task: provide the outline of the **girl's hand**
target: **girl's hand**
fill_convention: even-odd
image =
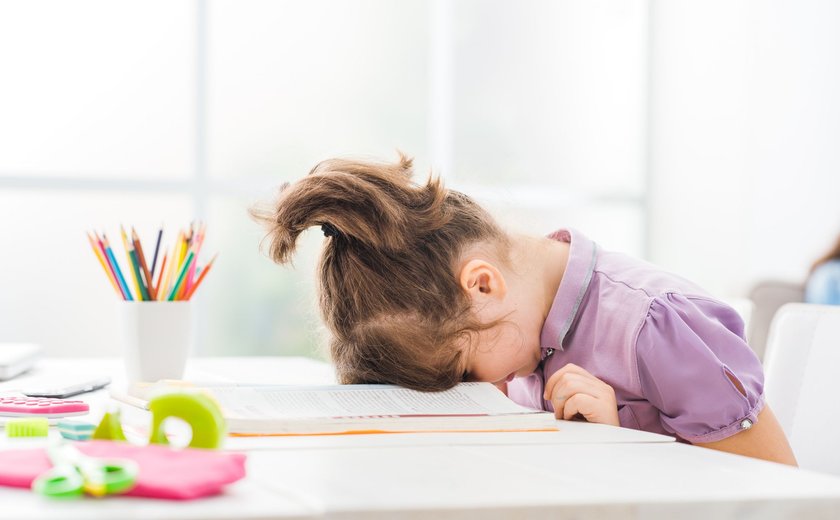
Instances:
[[[580,413],[588,422],[607,424],[619,426],[617,403],[613,388],[579,366],[569,363],[550,376],[545,386],[544,398],[552,403],[556,418],[568,420]]]

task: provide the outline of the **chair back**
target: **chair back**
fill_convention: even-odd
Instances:
[[[786,434],[799,464],[803,468],[840,475],[840,403],[837,396],[840,383],[840,306],[829,306],[795,303],[782,306],[776,314],[771,324],[764,363],[765,375],[765,397]]]
[[[759,358],[763,360],[770,326],[772,320],[777,310],[785,303],[804,302],[804,284],[778,280],[765,280],[754,284],[748,295],[753,304],[749,325],[746,330],[747,341]]]

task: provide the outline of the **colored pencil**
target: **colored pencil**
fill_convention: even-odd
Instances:
[[[199,256],[203,247],[206,231],[206,223],[199,221],[191,221],[188,227],[179,231],[175,242],[170,249],[162,242],[163,226],[159,228],[150,270],[139,234],[133,226],[129,226],[130,236],[126,231],[126,227],[120,224],[120,233],[126,253],[128,274],[121,268],[106,234],[93,231],[86,232],[89,244],[101,267],[115,291],[126,301],[185,301],[190,299],[209,272],[218,254],[214,255],[206,265],[199,266]],[[133,282],[134,291],[130,286]]]
[[[186,234],[182,233],[180,238],[179,245],[179,250],[177,267],[178,271],[182,266],[186,257],[188,246],[188,239]]]
[[[173,301],[178,292],[185,277],[186,273],[195,257],[194,252],[190,251],[184,264],[181,269],[177,279],[169,295],[168,300]]]
[[[155,285],[156,299],[160,301],[160,294],[162,294],[161,281],[162,281],[167,264],[168,253],[165,250],[161,266],[161,269],[159,273],[157,282]]]
[[[195,248],[194,250],[197,257],[203,244],[206,228],[206,224],[202,223],[197,233],[197,238],[195,242]],[[195,261],[187,274],[187,278],[185,284],[185,292],[189,291],[193,284],[194,277],[196,276],[197,263],[199,262]]]
[[[201,268],[200,273],[197,278],[195,282],[187,293],[185,294],[184,299],[189,300],[207,274],[212,266],[218,254],[216,254],[205,267]]]
[[[110,269],[113,276],[117,283],[117,285],[124,300],[130,299],[130,293],[126,293],[127,286],[124,288],[120,281],[119,277],[117,275],[117,270],[120,268],[114,264],[109,256],[105,246],[103,242],[103,238],[94,232],[94,236],[96,237],[96,241]]]
[[[159,253],[162,236],[163,229],[163,225],[160,226],[157,238],[151,269],[152,278],[155,273],[155,268],[157,264],[158,254]]]
[[[106,260],[102,251],[89,232],[87,232],[87,237],[94,253],[112,286],[121,297],[123,297],[122,291],[119,287],[115,278]]]
[[[172,252],[172,254],[169,259],[169,267],[167,271],[166,278],[164,279],[163,292],[158,293],[159,300],[166,300],[178,271],[180,264],[179,260],[181,248],[183,241],[183,231],[180,231]]]
[[[191,221],[186,234],[185,233],[185,238],[187,247],[191,246],[195,235],[194,232],[194,228],[195,222]]]
[[[143,274],[145,278],[148,295],[150,300],[154,300],[155,298],[154,286],[152,282],[152,278],[146,262],[141,243],[135,230],[132,226],[131,230],[133,246]]]
[[[162,270],[161,275],[161,280],[158,287],[157,296],[159,301],[165,300],[168,293],[169,280],[170,280],[173,267],[173,263],[175,263],[177,252],[178,254],[178,242],[177,239],[175,244],[174,244],[170,254],[168,254],[168,264],[165,270]]]
[[[132,295],[126,283],[123,275],[114,255],[111,247],[106,235],[103,233],[102,237],[103,245],[113,268],[116,273],[122,289],[125,294],[126,300],[133,301]]]
[[[138,283],[141,296],[140,299],[146,301],[150,299],[150,295],[142,278],[142,274],[139,267],[138,257],[135,250],[131,245],[128,252],[133,274]]]
[[[191,253],[193,256],[193,260],[188,267],[185,263],[186,272],[183,280],[178,288],[175,296],[175,300],[182,300],[185,293],[186,293],[187,287],[188,276],[189,272],[195,264],[197,259],[197,256],[192,250]]]
[[[135,261],[133,261],[130,253],[130,249],[126,233],[122,225],[120,227],[121,237],[123,242],[129,267],[129,272],[133,280],[138,300],[143,300],[143,292],[141,289],[141,281],[138,273],[135,273],[134,266]]]

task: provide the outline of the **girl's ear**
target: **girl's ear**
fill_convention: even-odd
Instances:
[[[472,259],[465,263],[461,268],[459,275],[459,281],[461,286],[468,294],[474,302],[488,298],[497,299],[501,299],[505,297],[507,289],[504,277],[499,269],[494,265],[482,259]]]

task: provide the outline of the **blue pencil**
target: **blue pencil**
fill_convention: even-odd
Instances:
[[[108,240],[105,234],[103,232],[103,242],[107,254],[109,259],[112,264],[117,275],[118,280],[123,291],[126,295],[126,299],[129,301],[133,301],[132,295],[127,285],[111,248]]]

